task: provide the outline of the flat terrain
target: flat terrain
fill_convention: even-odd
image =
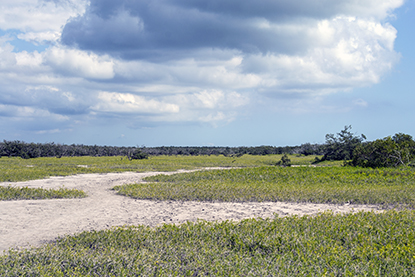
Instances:
[[[171,174],[184,171],[185,170],[173,172],[158,172],[138,173],[132,172],[97,174],[84,174],[20,182],[4,182],[0,184],[4,186],[10,185],[14,186],[41,187],[46,189],[63,187],[70,189],[74,188],[82,190],[88,194],[87,198],[72,199],[0,201],[0,251],[15,247],[37,246],[54,240],[58,237],[87,230],[100,230],[115,226],[144,224],[150,226],[155,226],[165,223],[180,223],[202,219],[210,221],[232,219],[237,220],[255,217],[272,217],[274,213],[282,216],[294,214],[303,215],[316,214],[321,211],[330,210],[334,212],[348,212],[360,210],[379,210],[378,206],[372,205],[343,205],[275,202],[256,202],[234,203],[182,201],[160,201],[138,200],[123,196],[117,195],[115,191],[111,190],[114,186],[132,183],[139,183],[145,177],[160,174]]]

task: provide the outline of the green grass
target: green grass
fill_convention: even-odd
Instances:
[[[137,171],[141,172],[154,171],[174,171],[180,169],[192,169],[204,167],[247,167],[269,165],[274,164],[280,160],[283,155],[275,155],[259,156],[245,155],[241,157],[226,157],[222,156],[156,156],[143,160],[134,160],[130,161],[124,157],[73,157],[51,158],[42,158],[28,159],[0,157],[0,182],[11,182],[22,181],[46,178],[52,176],[63,176],[87,173],[103,173],[114,172]],[[311,164],[316,156],[299,157],[293,156],[289,156],[294,164]]]
[[[0,186],[0,200],[30,200],[47,199],[70,198],[78,198],[87,197],[86,193],[80,190],[74,189],[67,189],[63,188],[55,189],[31,188],[25,187],[16,187],[8,186],[6,187]]]
[[[169,175],[159,175],[143,179],[148,183],[131,184],[114,187],[119,194],[141,199],[168,200],[218,201],[233,202],[258,201],[282,201],[342,204],[346,203],[361,204],[379,204],[386,207],[415,208],[415,170],[410,168],[380,169],[367,169],[348,167],[307,167],[285,168],[268,166],[264,167],[206,171]]]
[[[178,225],[165,225],[155,228],[142,226],[118,228],[101,231],[84,232],[74,236],[63,237],[56,242],[39,248],[19,251],[11,250],[0,257],[0,276],[7,276],[249,276],[415,276],[415,211],[389,211],[381,214],[359,212],[355,214],[339,215],[324,213],[314,216],[277,218],[267,220],[257,219],[249,219],[238,222],[201,222]]]

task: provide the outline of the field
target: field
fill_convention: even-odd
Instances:
[[[413,276],[415,272],[415,249],[414,245],[415,215],[413,211],[389,212],[381,214],[367,213],[340,215],[324,213],[314,217],[292,217],[263,220],[250,219],[239,222],[206,222],[190,223],[179,225],[165,225],[155,228],[142,226],[118,228],[97,232],[84,232],[78,235],[65,237],[52,244],[26,251],[11,251],[5,256],[0,257],[0,275],[5,276],[203,276],[207,275],[214,276]]]
[[[348,167],[296,167],[292,168],[272,167],[262,167],[206,171],[169,175],[161,175],[144,178],[149,183],[131,184],[113,188],[120,194],[140,199],[194,201],[213,201],[236,202],[255,201],[253,202],[272,201],[303,202],[341,204],[376,204],[385,207],[415,208],[415,171],[409,168],[389,169],[367,169]]]
[[[282,157],[278,156],[244,156],[237,158],[219,156],[205,157],[153,157],[149,160],[131,161],[119,158],[72,158],[28,160],[1,158],[0,165],[8,175],[2,176],[3,180],[23,178],[18,174],[19,168],[24,170],[24,179],[79,173],[95,172],[173,170],[181,168],[192,169],[204,167],[239,167],[235,169],[205,171],[148,177],[145,184],[125,185],[114,188],[120,193],[141,199],[184,201],[188,200],[221,202],[232,201],[282,201],[347,204],[352,203],[364,203],[377,204],[389,209],[383,213],[367,212],[345,214],[321,213],[315,216],[293,216],[264,219],[248,219],[240,221],[190,222],[178,225],[166,224],[154,228],[141,225],[112,228],[107,230],[84,232],[71,236],[65,236],[41,247],[24,250],[9,250],[0,257],[0,276],[235,276],[413,276],[415,272],[415,213],[413,209],[415,201],[415,171],[410,168],[384,169],[367,169],[343,167],[302,167],[284,168],[272,166]],[[310,164],[315,157],[291,157],[293,164]]]
[[[253,156],[249,155],[245,155],[241,157],[225,157],[221,155],[217,156],[155,156],[148,159],[140,160],[129,160],[125,157],[74,157],[22,159],[14,157],[10,158],[6,157],[0,157],[0,182],[12,182],[30,180],[45,178],[52,176],[64,176],[76,174],[117,172],[134,171],[144,172],[153,171],[173,171],[181,169],[193,169],[207,167],[249,167],[265,165],[272,165],[276,163],[281,159],[282,155]],[[299,157],[291,156],[292,163],[295,165],[310,165],[316,156]]]

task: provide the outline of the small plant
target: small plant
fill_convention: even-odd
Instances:
[[[277,166],[290,167],[291,165],[291,161],[288,157],[287,154],[284,154],[281,158],[281,160],[276,164]]]

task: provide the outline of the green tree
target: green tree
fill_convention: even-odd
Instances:
[[[363,142],[367,138],[363,134],[359,136],[356,135],[351,132],[352,127],[350,125],[344,127],[344,129],[335,135],[333,134],[327,134],[325,138],[326,138],[326,142],[324,146],[324,155],[322,160],[348,160],[352,159],[354,149]]]
[[[284,154],[279,162],[278,161],[276,165],[286,167],[290,167],[291,165],[291,161],[288,157],[287,154]]]

